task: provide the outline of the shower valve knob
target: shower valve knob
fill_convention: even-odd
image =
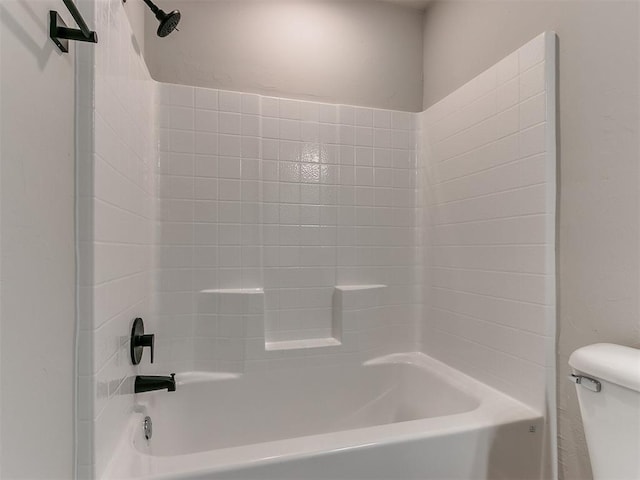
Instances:
[[[136,365],[140,363],[145,347],[150,347],[151,363],[154,363],[154,341],[155,337],[154,334],[144,334],[144,324],[142,318],[136,318],[133,323],[131,334],[130,348],[131,356],[131,360],[134,365]]]

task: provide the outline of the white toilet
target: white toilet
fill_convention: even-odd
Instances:
[[[570,356],[569,363],[575,373],[570,377],[576,385],[581,412],[592,468],[595,480],[640,480],[640,350],[618,345],[602,343],[587,346],[577,350]]]

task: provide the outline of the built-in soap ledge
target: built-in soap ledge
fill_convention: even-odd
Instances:
[[[377,290],[382,289],[387,287],[387,285],[381,284],[363,284],[359,285],[341,285],[335,286],[335,290],[346,292],[353,292],[373,290]]]
[[[228,294],[242,294],[246,295],[255,294],[264,294],[263,288],[229,288],[227,289],[211,289],[201,290],[202,293],[207,293]]]
[[[265,342],[265,350],[270,351],[288,350],[307,349],[327,347],[340,346],[341,342],[337,339],[332,337],[327,337],[325,338],[313,338],[292,340],[280,341],[273,341]]]

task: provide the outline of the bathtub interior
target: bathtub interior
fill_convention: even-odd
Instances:
[[[154,433],[151,442],[138,440],[134,445],[142,452],[160,456],[179,455],[306,436],[457,414],[473,410],[480,405],[480,400],[444,378],[408,362],[383,361],[379,363],[309,368],[295,368],[269,372],[251,373],[206,381],[180,381],[190,376],[178,375],[178,387],[176,393],[158,392],[147,395],[140,404],[153,419]]]
[[[298,368],[258,374],[179,374],[177,393],[152,392],[140,400],[104,478],[159,480],[266,479],[411,479],[434,480],[470,478],[488,480],[541,479],[542,439],[545,431],[543,415],[514,399],[420,352],[382,356],[349,368]],[[154,432],[150,442],[143,438],[142,420],[147,414],[154,419]]]

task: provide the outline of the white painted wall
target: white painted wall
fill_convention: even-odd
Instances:
[[[34,479],[73,478],[73,430],[75,287],[74,234],[74,53],[62,54],[48,38],[49,9],[57,9],[68,23],[73,23],[62,2],[45,0],[38,2],[3,1],[0,7],[0,64],[12,66],[2,70],[0,89],[1,182],[0,189],[2,245],[0,251],[1,272],[0,359],[2,385],[0,435],[3,440],[0,455],[0,477]]]
[[[266,2],[259,0],[182,1],[164,0],[157,4],[167,12],[177,8],[183,13],[179,31],[160,39],[155,34],[158,24],[150,12],[146,12],[145,56],[152,75],[158,81],[333,103],[341,103],[399,110],[420,111],[422,106],[422,11],[404,6],[379,2],[325,0],[281,0]]]
[[[559,239],[558,396],[560,477],[567,479],[589,479],[591,475],[574,386],[566,382],[568,355],[579,346],[602,341],[640,346],[640,328],[638,303],[639,277],[638,145],[639,63],[639,7],[636,1],[567,1],[549,2],[531,1],[513,2],[437,1],[430,4],[425,14],[424,59],[425,69],[424,96],[425,106],[431,105],[543,30],[556,30],[559,38]]]

